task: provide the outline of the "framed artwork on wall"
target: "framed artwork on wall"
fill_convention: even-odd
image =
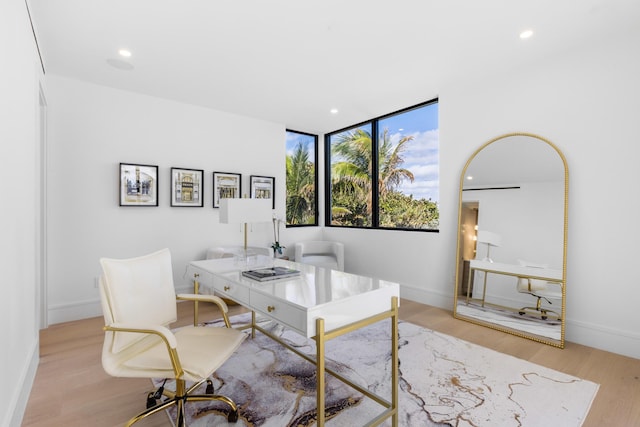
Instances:
[[[119,194],[120,192],[119,203],[120,206],[158,206],[158,166],[154,165],[150,165],[127,163],[120,163],[119,168]]]
[[[273,177],[250,175],[250,197],[253,198],[272,199],[272,208],[275,209],[275,178]]]
[[[240,198],[242,189],[241,182],[241,174],[222,172],[213,172],[213,208],[220,208],[220,200],[224,198]]]
[[[203,207],[204,184],[203,180],[204,170],[177,168],[171,167],[171,206],[178,207]]]

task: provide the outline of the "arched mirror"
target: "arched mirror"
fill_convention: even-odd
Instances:
[[[567,212],[568,200],[568,170],[565,157],[553,143],[539,136],[526,133],[512,133],[495,138],[482,145],[468,160],[460,178],[458,245],[454,317],[555,346],[563,349],[565,330],[566,273]]]

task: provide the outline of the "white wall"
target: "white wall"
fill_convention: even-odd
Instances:
[[[437,92],[424,94],[424,100],[439,95],[441,155],[440,174],[440,233],[429,233],[331,228],[286,230],[283,234],[285,244],[320,235],[346,243],[346,270],[401,282],[402,296],[449,309],[453,304],[459,175],[468,157],[482,144],[495,136],[516,131],[532,132],[552,140],[567,157],[570,179],[567,308],[567,340],[640,358],[639,313],[633,305],[640,297],[631,247],[638,233],[632,228],[639,202],[634,196],[634,178],[640,104],[640,59],[634,54],[640,42],[638,32],[626,38],[605,39],[522,69],[508,70],[505,58],[505,74],[477,79],[470,72],[468,81],[444,82]],[[51,157],[49,166],[50,234],[49,310],[52,322],[99,313],[94,280],[99,273],[99,256],[131,256],[165,246],[172,248],[177,282],[187,261],[202,256],[207,245],[241,241],[240,232],[217,224],[217,212],[211,208],[209,184],[203,209],[168,207],[168,170],[172,166],[206,169],[208,185],[211,170],[241,172],[246,181],[249,174],[276,176],[279,215],[284,215],[284,126],[50,76]],[[160,208],[122,208],[117,206],[117,164],[122,161],[158,164],[161,168]],[[250,237],[251,244],[267,244],[271,241],[270,230],[259,230]]]
[[[518,70],[508,69],[508,58],[505,58],[505,73],[479,79],[470,72],[468,81],[445,82],[439,89],[440,113],[440,193],[441,228],[439,234],[331,229],[324,230],[327,238],[346,241],[346,270],[403,282],[402,296],[450,309],[453,303],[459,175],[470,155],[485,142],[498,135],[520,131],[535,133],[553,141],[567,157],[570,177],[566,340],[640,358],[640,313],[636,303],[640,299],[634,247],[640,233],[634,228],[640,200],[636,195],[637,170],[640,104],[640,57],[635,53],[640,45],[640,33],[636,32],[613,39],[605,39]]]
[[[187,289],[190,283],[182,277],[189,260],[203,259],[208,246],[242,244],[241,225],[218,224],[219,210],[212,207],[212,171],[242,173],[242,192],[249,194],[249,175],[275,176],[276,182],[276,210],[280,218],[284,216],[285,144],[285,125],[262,121],[59,77],[48,75],[50,153],[48,191],[50,200],[48,214],[50,229],[48,242],[49,258],[49,321],[53,323],[101,314],[95,280],[100,275],[99,258],[138,256],[167,246],[172,252],[175,287]],[[159,207],[119,207],[119,162],[159,165]],[[170,207],[170,167],[204,169],[204,208]],[[248,244],[268,247],[273,240],[272,223],[251,225]],[[286,243],[287,231],[281,230],[282,239]],[[306,232],[319,234],[317,228]]]
[[[3,184],[2,208],[0,212],[0,270],[2,274],[2,293],[0,313],[0,341],[3,347],[0,356],[3,384],[0,390],[0,426],[20,425],[37,366],[39,342],[38,337],[38,288],[36,270],[37,239],[36,222],[38,218],[37,195],[39,194],[37,160],[39,156],[38,121],[38,81],[41,76],[37,54],[24,2],[20,0],[11,0],[0,2],[0,58],[4,58],[0,70],[0,156],[2,163],[0,170],[0,180]]]
[[[640,358],[640,337],[636,325],[640,323],[640,315],[635,305],[640,296],[634,265],[634,247],[638,232],[632,228],[640,201],[634,196],[636,160],[640,150],[636,142],[640,130],[637,117],[640,112],[640,85],[637,78],[640,68],[640,57],[633,55],[640,43],[640,33],[636,33],[610,40],[604,39],[599,42],[514,72],[481,81],[460,82],[442,94],[441,127],[442,143],[456,153],[451,165],[461,170],[466,159],[480,143],[502,133],[521,130],[539,134],[553,141],[567,157],[570,184],[567,283],[567,340],[605,349]]]

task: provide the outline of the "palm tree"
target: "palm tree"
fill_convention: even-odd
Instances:
[[[312,216],[315,210],[315,182],[313,162],[309,161],[308,145],[300,142],[296,146],[294,153],[286,158],[286,177],[287,199],[286,203],[287,221],[288,224],[303,224],[308,223],[313,220]]]
[[[362,129],[357,129],[339,135],[337,141],[332,147],[333,154],[341,160],[332,164],[332,200],[335,204],[337,197],[333,196],[334,191],[343,196],[347,194],[359,202],[366,204],[366,214],[370,219],[372,211],[371,173],[372,169],[372,141],[370,133]],[[413,140],[413,136],[404,136],[394,145],[391,140],[388,129],[384,129],[379,140],[378,157],[378,193],[381,198],[398,187],[403,180],[407,179],[413,182],[415,176],[408,170],[400,167],[404,161],[402,155],[407,143]],[[338,205],[332,207],[332,212],[344,212],[347,207]]]

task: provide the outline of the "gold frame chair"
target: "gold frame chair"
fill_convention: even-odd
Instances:
[[[177,409],[175,426],[180,427],[186,426],[184,403],[215,400],[225,402],[231,409],[226,413],[228,422],[236,422],[238,418],[238,407],[231,398],[213,393],[213,384],[210,377],[237,349],[245,338],[246,334],[231,327],[227,314],[228,308],[219,297],[211,295],[175,294],[169,249],[165,249],[142,257],[126,259],[101,259],[103,274],[100,280],[100,290],[105,322],[105,338],[102,355],[103,367],[108,374],[118,377],[135,377],[175,379],[175,390],[166,390],[163,384],[158,390],[150,392],[147,397],[147,409],[130,419],[125,425],[127,427],[151,415],[175,405]],[[177,320],[177,300],[214,303],[220,309],[226,327],[200,327],[195,317],[193,326],[188,326],[172,331],[167,326]],[[207,385],[205,394],[193,394],[206,381]],[[194,383],[187,387],[187,381]]]

